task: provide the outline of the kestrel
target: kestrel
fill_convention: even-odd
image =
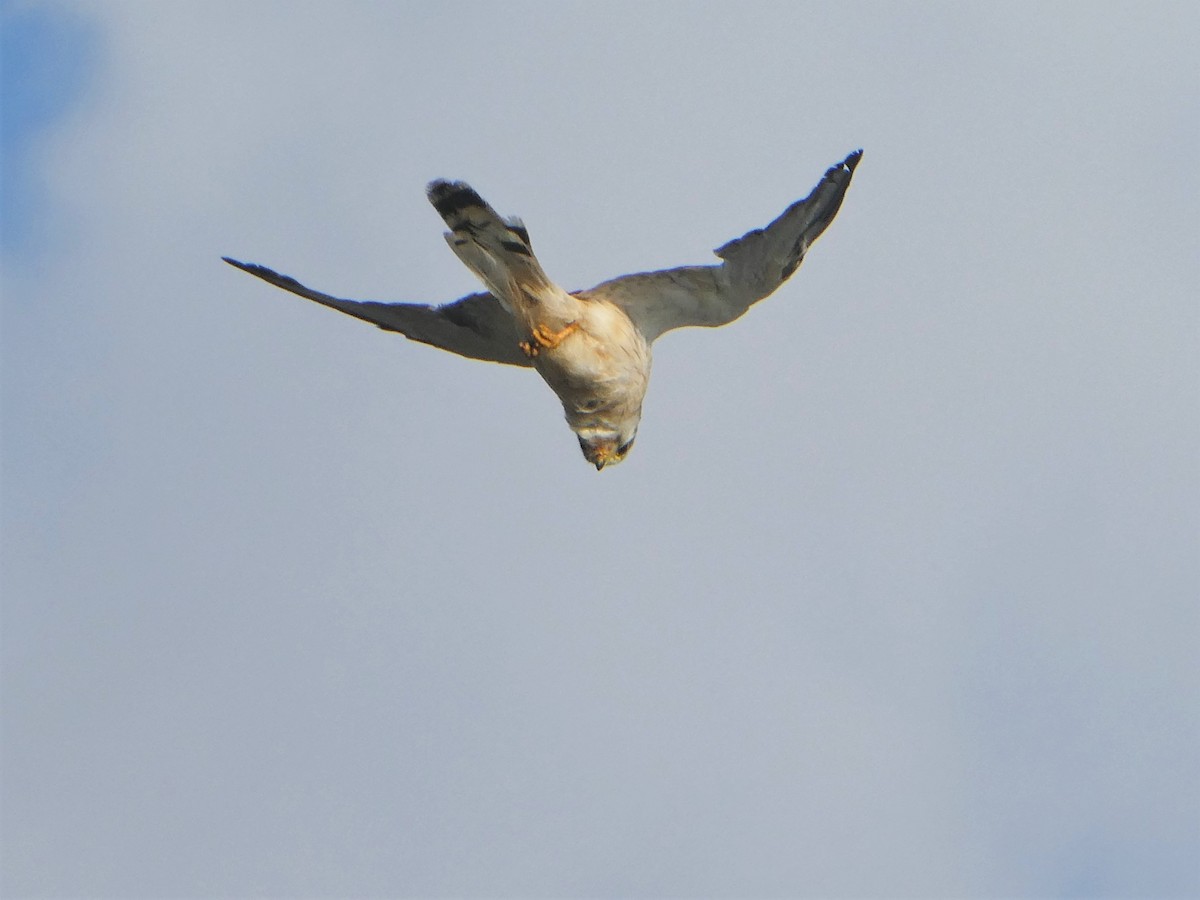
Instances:
[[[826,230],[838,211],[863,152],[859,149],[831,168],[807,197],[794,203],[763,229],[756,229],[715,249],[719,264],[624,275],[583,291],[568,292],[549,279],[533,252],[528,231],[518,218],[503,219],[466,183],[437,180],[428,185],[427,197],[450,229],[444,237],[458,257],[488,289],[441,306],[344,300],[317,291],[267,268],[224,257],[226,262],[281,288],[418,341],[471,358],[534,368],[561,400],[569,426],[576,435],[586,460],[599,470],[625,460],[635,440],[651,368],[651,343],[667,330],[688,326],[716,327],[731,322],[774,291],[796,271],[811,244]]]

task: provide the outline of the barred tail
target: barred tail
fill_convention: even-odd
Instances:
[[[527,229],[518,218],[501,218],[467,183],[436,180],[427,187],[427,197],[451,230],[445,234],[448,243],[462,262],[476,274],[493,293],[512,308],[517,291],[536,296],[552,286],[533,253]]]

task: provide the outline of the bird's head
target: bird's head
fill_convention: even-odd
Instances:
[[[585,428],[577,430],[577,437],[585,459],[599,471],[607,466],[614,465],[624,460],[633,446],[638,426],[634,423],[633,427],[626,433],[606,428]]]

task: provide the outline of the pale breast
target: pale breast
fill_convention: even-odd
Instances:
[[[640,408],[648,383],[651,361],[650,347],[624,312],[610,303],[592,301],[582,304],[578,328],[553,351],[539,355],[534,361],[534,366],[563,402],[568,419],[573,424],[597,417],[604,419],[613,414],[621,416]]]

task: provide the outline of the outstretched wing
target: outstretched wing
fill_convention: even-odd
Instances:
[[[799,267],[810,245],[826,230],[838,211],[862,153],[859,149],[831,168],[807,197],[793,204],[770,224],[725,244],[713,252],[724,261],[716,266],[694,266],[623,276],[576,294],[583,299],[604,299],[622,307],[649,342],[668,330],[688,326],[720,326],[742,316],[750,306],[774,292]]]
[[[376,325],[385,330],[398,332],[413,340],[434,346],[469,358],[527,367],[531,365],[530,360],[519,348],[520,337],[514,320],[493,295],[486,293],[473,294],[441,306],[339,299],[309,288],[292,278],[262,266],[222,257],[227,263],[285,290]]]

